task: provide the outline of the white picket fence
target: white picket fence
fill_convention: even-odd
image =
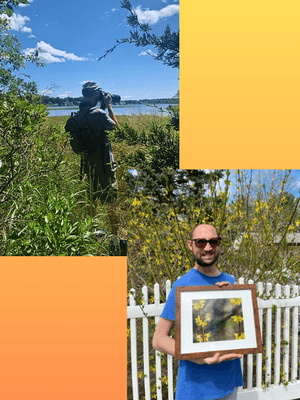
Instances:
[[[265,360],[262,354],[252,355],[246,355],[247,375],[244,388],[239,388],[238,400],[281,400],[300,399],[300,382],[298,372],[298,362],[300,361],[298,335],[298,329],[300,298],[298,294],[298,286],[287,286],[275,285],[275,293],[267,300],[258,299],[258,305],[262,338],[262,342],[265,347]],[[129,304],[127,308],[127,317],[130,321],[130,343],[132,392],[133,400],[139,400],[139,395],[147,400],[151,400],[150,376],[151,364],[149,355],[150,345],[152,348],[152,339],[149,334],[149,319],[153,317],[157,326],[164,304],[160,302],[160,291],[159,284],[154,284],[154,304],[148,304],[148,288],[144,286],[142,290],[143,298],[143,306],[136,304],[136,294],[134,288],[129,293]],[[173,356],[167,355],[167,361],[168,395],[163,398],[162,389],[162,374],[161,357],[159,352],[155,351],[156,396],[158,400],[174,400],[173,389]],[[143,345],[143,353],[138,355],[137,336],[137,321],[142,317]],[[257,283],[256,287],[259,294],[271,295],[272,284]],[[140,365],[144,366],[142,371],[144,383],[142,390],[139,386],[139,379]],[[166,298],[169,294],[171,289],[171,281],[166,282]],[[285,375],[285,381],[289,383],[285,386],[282,381],[282,371]],[[272,348],[272,334],[275,339],[275,347]],[[256,381],[253,383],[254,367],[256,371]],[[244,284],[244,279],[240,278],[237,283]],[[142,363],[138,364],[138,358],[142,358]],[[256,360],[256,367],[253,361],[254,356]],[[253,280],[247,282],[253,285]],[[271,384],[271,377],[274,382]],[[244,360],[241,365],[245,365]]]

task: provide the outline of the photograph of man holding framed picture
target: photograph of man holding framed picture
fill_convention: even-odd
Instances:
[[[176,400],[209,400],[220,399],[233,400],[237,398],[237,390],[239,386],[243,386],[243,380],[241,368],[241,359],[243,352],[237,345],[238,342],[244,342],[244,319],[239,308],[231,308],[226,311],[228,319],[232,320],[226,329],[233,334],[230,340],[226,340],[219,334],[217,329],[209,324],[213,316],[217,317],[216,306],[216,300],[223,300],[223,293],[227,292],[227,298],[232,306],[231,299],[236,303],[240,303],[239,299],[243,297],[240,289],[236,292],[225,289],[232,288],[235,283],[235,278],[219,270],[217,266],[221,245],[221,240],[215,227],[211,225],[202,224],[193,229],[188,245],[193,255],[195,262],[194,267],[174,283],[156,329],[153,340],[153,347],[157,350],[180,359],[176,391]],[[175,339],[170,337],[171,331],[175,325],[176,315],[176,288],[187,297],[187,301],[190,306],[190,313],[184,307],[181,312],[182,324],[189,326],[180,337],[191,346],[184,349],[185,355],[180,354],[178,334],[179,325],[176,326],[176,345]],[[187,287],[204,286],[209,289],[220,289],[218,290],[208,290],[209,295],[205,292],[196,291]],[[203,316],[199,311],[211,303]],[[219,336],[222,340],[211,341],[213,330],[215,338]],[[227,309],[229,305],[225,295],[225,305],[222,310]],[[218,348],[215,344],[224,342],[228,344]],[[253,332],[253,323],[251,328],[247,327],[246,332]],[[216,293],[215,299],[211,302],[211,293]],[[202,344],[206,347],[202,353],[199,348]],[[234,346],[228,346],[229,342],[233,342]],[[193,310],[198,311],[197,315],[193,314]],[[252,343],[249,348],[254,349],[253,342]],[[204,330],[207,326],[211,330]],[[245,302],[249,301],[249,295]],[[179,315],[177,311],[177,320]],[[187,339],[186,335],[190,335]]]

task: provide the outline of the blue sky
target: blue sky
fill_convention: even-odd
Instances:
[[[143,48],[128,44],[123,44],[101,61],[96,60],[115,44],[115,39],[128,37],[130,29],[127,25],[126,20],[127,10],[120,8],[120,0],[80,1],[76,2],[69,0],[30,0],[30,5],[14,7],[14,13],[11,19],[11,32],[17,36],[24,50],[42,49],[42,61],[47,64],[41,68],[27,63],[25,71],[38,85],[39,92],[45,91],[55,84],[58,88],[47,94],[51,96],[68,97],[81,97],[81,88],[84,81],[93,80],[97,82],[103,90],[118,94],[125,100],[134,99],[173,97],[179,88],[179,70],[167,66],[148,55],[146,51],[155,51],[150,47]],[[136,10],[140,20],[151,25],[155,34],[162,34],[166,25],[169,24],[172,30],[179,30],[179,0],[132,0],[131,4]]]
[[[291,172],[288,183],[286,186],[286,191],[293,194],[297,199],[300,195],[300,170],[293,169]],[[273,170],[252,170],[253,183],[252,186],[253,188],[258,178],[258,174],[262,174],[260,175],[265,178],[264,180],[267,186],[270,181],[273,176],[274,172],[277,176],[284,175],[284,170]],[[230,170],[230,176],[229,178],[232,183],[230,190],[231,193],[230,200],[233,200],[233,197],[236,192],[235,177],[235,170]],[[245,173],[249,178],[250,174],[250,170],[240,170],[245,172]],[[221,188],[225,188],[224,180],[220,181]]]

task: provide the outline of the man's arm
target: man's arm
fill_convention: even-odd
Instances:
[[[171,331],[175,324],[174,321],[169,320],[164,318],[160,318],[159,322],[157,325],[156,330],[154,334],[153,341],[153,348],[163,353],[172,355],[174,358],[175,354],[175,339],[170,337]],[[219,363],[223,361],[233,360],[237,358],[241,358],[243,355],[235,354],[227,354],[220,357],[219,353],[217,353],[212,357],[201,358],[191,361],[197,364],[210,364]]]
[[[119,125],[114,113],[112,109],[112,99],[110,94],[107,94],[103,101],[105,105],[108,110],[109,116],[115,123],[116,124],[115,126]]]
[[[171,331],[175,324],[174,321],[163,318],[160,318],[155,331],[153,339],[153,347],[154,349],[164,353],[172,355],[174,358],[175,354],[175,339],[174,339],[170,337]]]

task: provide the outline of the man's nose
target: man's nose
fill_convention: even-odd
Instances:
[[[208,251],[212,249],[212,247],[209,242],[207,242],[205,248],[204,246],[204,250]]]

